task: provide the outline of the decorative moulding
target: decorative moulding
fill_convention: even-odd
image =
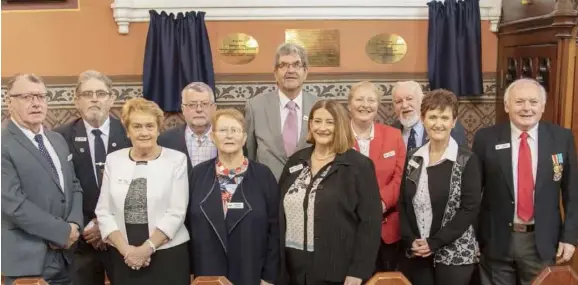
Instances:
[[[261,20],[406,20],[410,19],[423,20],[428,19],[428,9],[427,4],[430,0],[246,0],[242,1],[236,0],[135,0],[114,0],[111,6],[114,18],[118,26],[119,33],[128,35],[130,22],[149,22],[149,10],[164,11],[168,13],[175,13],[191,11],[206,11],[206,21],[250,20],[252,21]],[[500,18],[502,0],[480,0],[480,11],[482,20],[488,20],[492,23],[491,30],[495,32]],[[462,0],[446,0],[450,1],[464,1]]]

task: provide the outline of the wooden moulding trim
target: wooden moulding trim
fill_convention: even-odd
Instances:
[[[309,73],[306,82],[319,82],[325,81],[329,82],[338,81],[353,81],[357,80],[382,81],[386,80],[397,81],[410,80],[427,81],[428,77],[427,73],[395,73],[391,72],[389,73]],[[270,83],[274,82],[274,77],[273,73],[233,74],[227,74],[223,73],[214,75],[217,83]],[[41,76],[47,85],[67,85],[76,84],[77,80],[77,76]],[[109,76],[115,85],[126,83],[142,83],[142,75],[112,75]],[[483,80],[492,80],[496,78],[496,72],[487,72],[483,74]],[[1,80],[2,83],[8,82],[11,77],[2,77]]]
[[[60,11],[75,11],[79,10],[79,4],[80,0],[67,0],[66,2],[28,3],[18,3],[2,4],[2,12],[37,12]]]

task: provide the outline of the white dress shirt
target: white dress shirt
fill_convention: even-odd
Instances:
[[[419,121],[413,126],[407,129],[404,125],[402,128],[402,137],[405,143],[405,144],[407,148],[408,141],[410,136],[410,132],[412,128],[415,130],[415,135],[416,147],[422,147],[423,137],[425,134],[425,132],[423,124],[421,120],[417,120]]]
[[[522,131],[516,127],[513,123],[509,123],[511,124],[511,140],[512,144],[511,148],[512,154],[512,163],[513,181],[515,201],[514,222],[521,224],[534,224],[534,220],[533,217],[530,221],[526,222],[519,218],[517,214],[518,194],[517,183],[518,185],[518,164],[519,150]],[[527,131],[528,135],[527,141],[531,152],[532,168],[534,183],[535,185],[537,169],[538,145],[538,123],[533,128]]]
[[[217,155],[217,149],[209,135],[212,129],[212,125],[203,135],[196,135],[188,125],[185,128],[185,140],[190,160],[193,167],[202,162],[215,158]]]
[[[84,125],[87,133],[89,147],[91,158],[94,174],[98,186],[98,177],[95,162],[95,140],[96,136],[92,132],[92,130],[97,129],[90,125],[90,124],[83,120]],[[110,130],[110,118],[107,118],[105,122],[98,129],[102,132],[101,137],[103,141],[105,149],[105,154],[108,153],[108,145]]]
[[[370,127],[370,133],[368,138],[360,138],[356,133],[353,127],[353,123],[351,123],[351,126],[352,132],[357,141],[359,148],[359,152],[366,156],[367,157],[369,157],[370,145],[371,140],[373,140],[374,136],[374,124],[372,123]]]
[[[48,139],[44,133],[43,127],[41,124],[40,130],[38,134],[42,134],[44,144],[53,162],[57,172],[61,188],[64,192],[64,181],[62,167],[58,156],[55,150]],[[14,124],[23,132],[26,137],[30,139],[33,144],[36,148],[40,148],[39,147],[38,143],[33,139],[36,134],[32,132],[32,131],[21,126],[15,121],[13,120]]]
[[[292,101],[296,104],[296,110],[298,130],[298,134],[297,141],[299,141],[303,122],[303,97],[301,91],[298,96]],[[279,90],[280,103],[281,125],[281,130],[283,130],[284,124],[289,112],[289,109],[285,107],[289,101],[291,101],[288,97]]]

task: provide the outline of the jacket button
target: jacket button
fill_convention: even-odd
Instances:
[[[511,227],[512,225],[512,223],[507,224]]]
[[[66,202],[64,198],[63,200],[62,198],[61,203],[65,203]]]
[[[516,203],[513,201],[511,201],[512,206],[514,204]]]

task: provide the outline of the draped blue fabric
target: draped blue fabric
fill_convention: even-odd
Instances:
[[[206,82],[215,91],[215,79],[210,44],[205,22],[205,12],[190,12],[174,14],[160,13],[150,10],[150,21],[146,44],[143,71],[143,97],[157,103],[164,112],[176,112],[180,110],[181,102],[181,91],[188,83],[196,81]]]
[[[431,90],[441,88],[450,90],[458,96],[483,95],[483,81],[481,61],[481,22],[479,0],[446,0],[445,2],[433,1],[429,2],[428,53],[428,75]]]

